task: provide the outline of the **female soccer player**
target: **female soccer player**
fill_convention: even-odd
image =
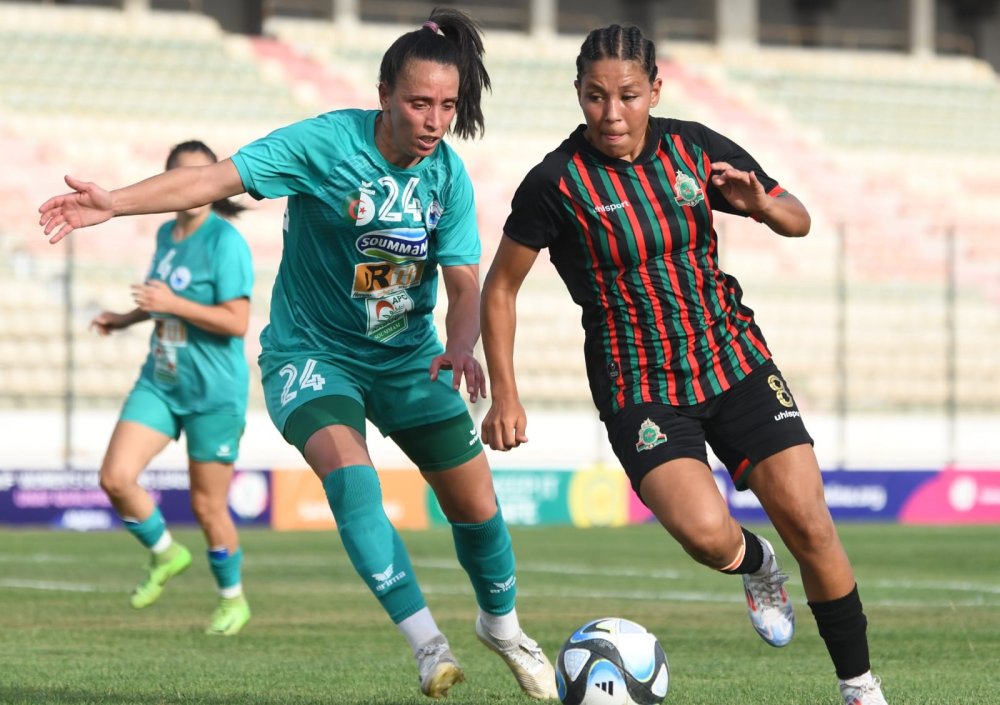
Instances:
[[[753,490],[799,565],[805,591],[838,676],[845,705],[885,705],[879,681],[870,674],[866,623],[852,570],[825,503],[820,470],[793,397],[774,362],[735,279],[719,269],[713,211],[753,217],[784,237],[806,236],[811,223],[807,210],[734,142],[698,123],[649,117],[661,94],[654,47],[636,28],[614,25],[590,32],[578,56],[576,90],[586,121],[527,175],[516,192],[499,248],[483,291],[483,336],[494,401],[483,423],[483,440],[496,450],[509,450],[527,441],[525,411],[518,397],[513,365],[516,295],[539,251],[545,247],[574,300],[582,308],[588,376],[593,397],[615,451],[636,492],[664,526],[696,561],[724,572],[742,575],[752,624],[769,645],[784,646],[793,636],[794,616],[770,543],[739,526],[730,514],[708,468],[706,441],[727,467],[737,488]]]
[[[131,605],[138,609],[151,605],[160,595],[167,581],[188,567],[192,559],[188,549],[172,539],[158,506],[137,480],[149,462],[183,431],[187,441],[192,509],[208,543],[208,559],[221,596],[206,633],[233,636],[249,621],[250,611],[242,590],[241,571],[242,555],[237,530],[228,510],[227,497],[245,421],[249,373],[242,343],[248,324],[253,272],[249,248],[240,233],[217,213],[231,218],[244,208],[222,197],[209,204],[177,209],[176,218],[161,225],[147,282],[132,288],[136,309],[124,314],[102,311],[90,325],[102,336],[152,318],[154,322],[150,352],[116,425],[100,470],[100,482],[127,529],[152,553],[147,576],[132,592]],[[204,168],[217,163],[216,155],[203,142],[191,141],[176,145],[169,154],[165,169]]]
[[[485,376],[472,351],[479,334],[479,242],[471,183],[461,161],[442,140],[454,121],[456,134],[470,138],[483,130],[481,92],[489,86],[479,28],[466,14],[441,8],[420,28],[396,39],[382,59],[378,89],[381,111],[339,110],[285,127],[240,149],[234,156],[210,167],[174,170],[113,192],[67,177],[73,193],[51,199],[40,207],[45,232],[54,243],[75,228],[97,224],[114,216],[183,209],[247,191],[257,198],[289,197],[284,222],[284,248],[273,293],[270,323],[261,336],[260,364],[268,412],[283,436],[300,450],[323,484],[344,545],[354,567],[407,640],[417,660],[421,692],[439,698],[465,676],[426,605],[404,545],[383,510],[379,483],[365,442],[366,418],[393,439],[421,470],[450,522],[459,561],[469,575],[479,607],[475,630],[480,640],[504,659],[525,692],[536,698],[555,697],[554,671],[542,650],[522,632],[515,610],[514,558],[510,536],[496,500],[490,470],[473,422],[458,391],[463,379],[472,402],[485,392]],[[439,342],[433,324],[439,265],[448,297],[445,346]]]

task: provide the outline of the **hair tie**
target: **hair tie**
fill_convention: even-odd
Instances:
[[[428,20],[423,23],[422,27],[430,30],[436,34],[440,34],[443,35],[438,24],[432,20]]]

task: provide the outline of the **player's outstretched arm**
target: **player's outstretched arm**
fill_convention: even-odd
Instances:
[[[474,348],[480,334],[479,303],[479,265],[442,266],[442,274],[448,298],[448,308],[446,316],[446,334],[445,353],[434,358],[430,370],[431,379],[437,379],[439,369],[453,369],[453,388],[459,389],[464,378],[469,398],[473,403],[486,394],[485,374],[481,365],[474,355]]]
[[[481,437],[493,450],[510,450],[528,441],[526,434],[526,415],[518,394],[514,370],[513,353],[516,325],[516,299],[521,285],[537,256],[536,251],[504,236],[496,254],[484,284],[481,306],[484,348],[490,380],[492,405],[483,422]]]
[[[73,192],[50,198],[39,207],[40,217],[39,223],[51,243],[56,243],[76,229],[100,224],[116,216],[156,213],[171,213],[205,205],[246,191],[236,168],[230,158],[208,166],[175,168],[123,188],[108,191],[96,184],[68,176],[64,179]]]
[[[742,171],[734,168],[727,162],[714,162],[711,166],[713,183],[733,206],[747,213],[754,214],[777,234],[787,237],[801,237],[807,235],[811,226],[811,217],[803,204],[791,193],[785,192],[778,196],[771,196],[767,194],[753,172]]]

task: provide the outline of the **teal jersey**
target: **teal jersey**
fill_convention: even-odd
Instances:
[[[220,335],[208,332],[177,317],[165,314],[153,314],[154,330],[151,336],[151,349],[140,374],[139,384],[150,388],[167,401],[173,413],[180,415],[207,413],[246,414],[249,377],[242,337]],[[171,235],[176,221],[165,222],[158,230],[155,251],[148,279],[165,281],[175,294],[203,305],[216,305],[239,298],[249,298],[253,287],[253,269],[249,247],[239,232],[227,221],[212,212],[204,224],[181,242],[174,242]]]
[[[269,324],[261,334],[262,352],[355,356],[362,350],[369,361],[384,364],[436,337],[432,314],[438,292],[438,267],[479,264],[480,246],[471,181],[460,159],[449,146],[441,142],[431,155],[408,169],[389,164],[375,146],[375,124],[379,111],[344,110],[331,112],[284,127],[244,147],[232,157],[247,191],[256,199],[288,197],[284,220],[283,253],[273,290]]]

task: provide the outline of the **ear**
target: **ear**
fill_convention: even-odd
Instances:
[[[581,85],[578,79],[574,81],[574,87],[578,100],[582,106],[582,101],[581,97],[580,92]]]
[[[391,94],[391,90],[385,82],[379,82],[378,87],[379,102],[383,112],[387,109],[389,98]]]
[[[657,77],[653,82],[651,89],[651,98],[650,107],[656,107],[658,103],[662,86],[662,77]]]

